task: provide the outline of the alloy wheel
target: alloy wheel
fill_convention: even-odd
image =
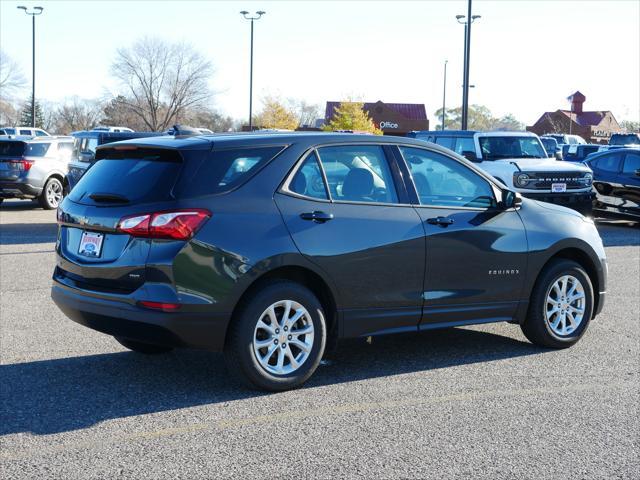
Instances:
[[[48,203],[51,207],[56,208],[59,204],[63,197],[63,190],[62,186],[59,182],[55,181],[50,181],[47,187],[46,194]]]
[[[582,284],[576,277],[569,275],[565,275],[558,278],[548,289],[544,309],[544,315],[546,323],[554,334],[563,337],[573,334],[583,321],[586,305],[586,299],[584,289]]]
[[[259,318],[254,331],[253,342],[253,350],[258,362],[264,370],[275,375],[286,375],[294,372],[300,368],[309,357],[313,346],[314,336],[314,327],[310,314],[304,306],[292,300],[281,300],[270,305]]]

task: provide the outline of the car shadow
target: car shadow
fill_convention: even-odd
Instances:
[[[248,390],[232,382],[224,366],[221,355],[200,351],[178,350],[173,353],[159,356],[146,356],[130,352],[111,353],[2,365],[0,371],[2,410],[0,417],[0,435],[28,432],[43,435],[87,428],[102,421],[207,404],[215,404],[269,394]],[[315,387],[495,360],[537,354],[545,351],[525,342],[486,332],[463,329],[449,329],[418,334],[376,338],[371,345],[360,339],[341,342],[329,361],[320,366],[305,388]]]
[[[58,229],[57,223],[20,223],[2,224],[0,227],[0,245],[36,244],[41,243],[55,243]]]
[[[6,200],[0,204],[0,211],[4,210],[7,211],[24,211],[38,209],[43,210],[41,206],[37,200],[18,200],[8,201]]]

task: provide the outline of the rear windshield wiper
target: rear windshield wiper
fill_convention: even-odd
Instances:
[[[130,203],[129,199],[122,195],[111,193],[92,193],[88,197],[97,202],[123,203]]]

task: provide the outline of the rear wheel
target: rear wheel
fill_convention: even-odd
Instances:
[[[170,352],[174,348],[167,346],[157,345],[134,341],[120,337],[114,337],[117,342],[128,349],[138,353],[147,354],[158,354]]]
[[[541,273],[532,292],[527,318],[521,327],[524,334],[533,344],[553,348],[566,348],[576,343],[586,331],[593,312],[594,296],[592,284],[586,272],[578,263],[568,260],[555,260],[546,267]]]
[[[299,387],[313,374],[320,362],[324,351],[326,340],[325,316],[321,304],[313,293],[302,285],[287,281],[274,281],[264,285],[248,301],[234,318],[225,349],[225,359],[229,371],[250,387],[273,391],[280,391]]]
[[[54,177],[48,179],[38,200],[42,208],[49,210],[57,208],[63,198],[63,187],[61,181]]]

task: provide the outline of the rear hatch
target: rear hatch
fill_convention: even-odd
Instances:
[[[28,170],[27,166],[30,168],[29,162],[25,162],[24,155],[26,146],[26,142],[13,140],[0,140],[0,181],[16,181]]]
[[[171,191],[183,167],[183,159],[177,151],[168,149],[139,148],[124,150],[110,149],[105,158],[95,163],[91,170],[91,175],[85,175],[65,199],[58,212],[58,221],[60,225],[57,249],[59,254],[56,275],[58,279],[77,287],[101,292],[126,294],[132,292],[145,282],[145,264],[149,254],[152,238],[128,234],[122,230],[121,220],[134,215],[168,210],[175,202]]]
[[[57,280],[77,288],[111,294],[129,294],[147,282],[146,288],[158,288],[160,284],[173,286],[173,260],[186,243],[208,219],[211,213],[203,208],[210,204],[203,197],[222,194],[238,187],[250,178],[282,150],[284,146],[267,146],[212,149],[210,141],[203,141],[196,146],[180,149],[151,147],[122,143],[99,148],[96,155],[96,161],[70,192],[58,210],[59,234],[57,247],[58,263],[55,274]]]

